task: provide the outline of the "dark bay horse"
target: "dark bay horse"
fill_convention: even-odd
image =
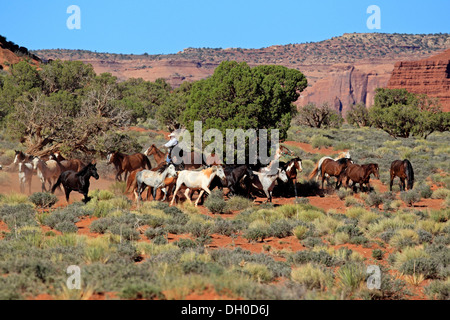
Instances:
[[[100,178],[97,172],[96,164],[90,163],[79,172],[71,171],[67,171],[62,173],[59,177],[57,182],[52,188],[52,194],[62,184],[64,188],[67,203],[69,203],[69,196],[72,191],[76,191],[80,193],[84,196],[83,202],[86,203],[90,201],[90,197],[88,197],[89,190],[90,184],[90,178],[93,177],[97,180]]]
[[[395,177],[399,177],[401,184],[401,191],[412,190],[414,185],[414,171],[412,165],[408,159],[402,160],[404,161],[399,160],[392,162],[390,172],[390,191],[392,191],[393,183]],[[407,184],[406,186],[405,180],[407,180]]]
[[[126,181],[129,173],[137,169],[141,168],[151,170],[152,168],[151,164],[147,156],[141,153],[137,153],[132,155],[128,155],[118,152],[110,152],[107,157],[108,163],[113,163],[117,171],[116,178],[117,181],[123,181],[121,176],[125,171],[125,181]]]
[[[351,163],[352,165],[352,160],[348,158],[343,158],[336,161],[331,159],[325,159],[322,164],[321,169],[322,187],[322,191],[324,188],[324,182],[326,174],[327,174],[331,177],[337,177],[336,188],[339,189],[342,183],[342,182],[339,178],[340,176]]]
[[[286,163],[285,162],[281,162],[279,163],[280,167],[286,171],[286,175],[288,176],[289,182],[293,184],[295,197],[298,198],[297,187],[297,175],[303,171],[302,165],[302,161],[301,159],[297,157],[297,158],[293,159]],[[279,183],[279,187],[283,187],[283,183]]]
[[[377,179],[380,179],[379,168],[378,164],[372,164],[362,165],[350,164],[347,168],[342,174],[339,179],[342,184],[343,179],[346,179],[346,187],[350,186],[349,185],[349,180],[353,181],[353,187],[356,192],[356,186],[357,182],[360,186],[360,189],[363,190],[363,186],[364,184],[368,187],[368,191],[372,190],[371,189],[370,182],[370,177],[372,173]]]

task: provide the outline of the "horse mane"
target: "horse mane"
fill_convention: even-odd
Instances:
[[[77,173],[76,174],[77,177],[82,176],[86,174],[88,170],[92,165],[90,162],[88,165],[87,165]]]
[[[339,159],[335,162],[337,162],[341,165],[345,164],[351,159],[347,158],[343,158]]]
[[[171,164],[164,164],[159,166],[158,166],[156,170],[156,172],[160,173],[160,174],[164,172],[169,166]]]
[[[409,160],[406,159],[403,161],[405,170],[407,176],[408,184],[408,189],[412,189],[414,184],[414,173],[412,165]]]

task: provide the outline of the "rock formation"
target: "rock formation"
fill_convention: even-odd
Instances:
[[[406,88],[410,93],[422,94],[426,94],[431,97],[439,98],[441,103],[442,109],[447,112],[450,112],[450,49],[440,54],[430,58],[418,61],[402,62],[396,63],[387,87],[393,89]]]

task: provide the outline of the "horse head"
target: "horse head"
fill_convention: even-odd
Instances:
[[[379,165],[377,164],[371,164],[372,171],[375,176],[379,181],[380,178],[379,169]]]
[[[224,170],[222,166],[213,166],[212,169],[213,174],[215,172],[218,177],[222,180],[226,179],[226,176]]]
[[[287,181],[288,183],[288,177],[286,171],[284,169],[278,168],[278,178],[282,180],[282,181],[286,183]]]
[[[99,177],[96,166],[96,163],[89,163],[88,168],[88,174],[93,177],[97,180],[99,179]]]
[[[110,152],[107,154],[107,158],[108,164],[109,164],[113,163],[116,157],[117,152]]]

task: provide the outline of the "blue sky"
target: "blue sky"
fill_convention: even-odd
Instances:
[[[450,8],[450,0],[370,0],[344,0],[340,1],[324,0],[226,0],[159,0],[130,0],[126,1],[80,0],[24,0],[20,1],[2,0],[0,15],[0,34],[20,45],[33,49],[51,49],[55,48],[84,49],[101,52],[124,53],[175,53],[189,47],[228,47],[259,48],[277,44],[313,42],[352,32],[375,32],[366,27],[366,22],[370,15],[365,12],[370,5],[378,5],[381,10],[381,29],[376,32],[391,33],[450,33],[450,26],[448,15]],[[81,10],[81,30],[69,30],[65,24],[70,15],[66,12],[69,5],[78,5]]]

